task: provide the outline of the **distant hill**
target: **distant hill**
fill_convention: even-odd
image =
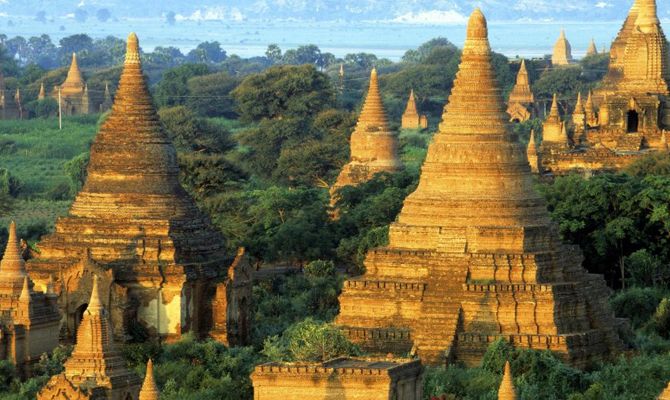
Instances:
[[[287,19],[328,21],[335,20],[362,21],[380,21],[397,20],[412,23],[461,23],[475,5],[480,5],[491,21],[516,21],[522,19],[564,21],[610,21],[623,19],[632,4],[632,0],[415,0],[410,2],[406,0],[197,0],[189,1],[173,0],[0,0],[0,19],[41,14],[46,20],[68,18],[96,18],[101,9],[109,10],[109,14],[102,13],[101,17],[118,18],[136,17],[165,18],[168,14],[173,15],[177,22],[182,19],[258,20],[271,19]],[[665,18],[670,18],[670,4],[665,0],[659,0],[659,14]]]

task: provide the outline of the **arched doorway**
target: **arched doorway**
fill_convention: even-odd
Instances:
[[[639,126],[639,114],[634,110],[630,110],[627,114],[627,132],[630,133],[634,133],[638,132]]]
[[[75,310],[74,319],[74,338],[76,338],[76,334],[80,324],[83,318],[84,313],[89,305],[86,303],[81,305]]]

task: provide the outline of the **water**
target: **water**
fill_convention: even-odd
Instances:
[[[111,21],[103,24],[91,21],[82,24],[67,20],[58,20],[44,25],[31,18],[12,17],[13,26],[8,26],[8,19],[0,17],[0,32],[10,37],[18,35],[26,37],[47,33],[55,43],[62,37],[83,32],[97,39],[109,35],[125,38],[130,31],[135,31],[139,36],[143,47],[147,52],[158,46],[175,46],[186,52],[202,41],[219,41],[228,53],[246,57],[263,55],[269,43],[277,43],[284,51],[305,44],[316,44],[320,49],[342,57],[348,53],[367,52],[396,61],[409,49],[413,49],[431,38],[442,36],[461,47],[465,38],[465,26],[410,25],[394,23],[301,22],[264,22],[182,21],[172,27],[157,19],[130,19]],[[591,39],[595,39],[599,51],[610,44],[621,26],[622,21],[588,23],[578,22],[552,23],[489,23],[490,40],[493,49],[510,57],[520,56],[526,58],[539,57],[550,53],[561,29],[565,29],[576,59],[583,56]]]

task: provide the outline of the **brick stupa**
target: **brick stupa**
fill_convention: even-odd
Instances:
[[[670,400],[670,383],[668,383],[668,385],[661,395],[659,396],[658,400]]]
[[[112,111],[101,127],[92,145],[86,181],[66,216],[57,220],[54,233],[43,238],[39,245],[39,257],[29,262],[28,267],[35,280],[44,286],[51,275],[58,277],[57,287],[61,309],[67,318],[63,334],[68,338],[73,336],[91,292],[92,274],[100,277],[103,296],[110,301],[110,316],[115,337],[124,340],[129,325],[140,324],[149,334],[169,339],[176,339],[189,331],[199,337],[211,334],[225,343],[233,345],[246,343],[249,332],[249,306],[251,298],[251,267],[241,251],[236,258],[225,251],[223,237],[211,225],[179,183],[177,157],[175,148],[162,129],[142,71],[137,37],[132,33],[128,39],[126,58]]]
[[[516,400],[518,399],[515,386],[514,386],[510,363],[507,361],[504,368],[503,377],[499,388],[498,395],[498,400]]]
[[[88,114],[90,111],[90,100],[84,79],[78,64],[76,53],[73,53],[70,67],[67,74],[66,79],[60,86],[60,93],[63,115],[69,115]],[[59,95],[57,86],[52,93],[52,96],[57,102]]]
[[[52,377],[43,389],[39,392],[37,400],[88,399],[113,400],[129,400],[137,399],[140,390],[141,378],[127,369],[125,361],[121,353],[114,344],[108,315],[102,301],[97,276],[94,276],[92,294],[77,334],[77,341],[71,356],[64,362],[64,371]]]
[[[642,156],[654,151],[668,151],[666,134],[670,127],[670,65],[668,44],[659,20],[655,0],[636,0],[623,26],[611,48],[608,72],[595,92],[590,94],[584,106],[585,126],[577,125],[572,135],[574,144],[563,151],[543,155],[546,175],[561,175],[573,172],[582,172],[588,175],[599,172],[620,170]],[[576,114],[573,119],[581,120],[581,109],[576,107]]]
[[[357,185],[371,179],[378,172],[395,172],[402,169],[402,164],[398,156],[398,135],[390,129],[380,94],[376,69],[372,69],[368,93],[356,126],[350,140],[351,155],[349,163],[344,166],[331,190],[333,196],[338,189],[348,185]]]
[[[426,115],[420,115],[417,108],[415,95],[413,89],[410,92],[409,98],[404,112],[401,119],[401,128],[404,129],[413,129],[411,130],[425,129],[428,127],[428,123]]]
[[[545,202],[533,188],[533,179],[524,148],[510,131],[501,94],[492,65],[485,17],[477,8],[470,18],[460,67],[439,130],[429,148],[417,190],[406,199],[397,221],[390,226],[389,246],[370,250],[365,261],[366,273],[345,283],[340,299],[340,313],[336,321],[353,341],[372,353],[416,353],[427,363],[433,365],[455,360],[471,365],[479,364],[489,344],[501,338],[521,348],[548,349],[575,365],[583,365],[618,351],[622,345],[616,329],[619,324],[607,306],[608,290],[601,276],[588,274],[582,267],[582,256],[578,247],[562,244],[555,226],[551,223]]]
[[[50,353],[58,344],[58,337],[57,333],[61,318],[57,308],[56,298],[52,291],[46,293],[35,291],[25,268],[25,263],[21,255],[18,238],[16,232],[16,226],[13,221],[9,227],[9,235],[7,245],[2,259],[0,263],[0,313],[2,317],[0,321],[0,359],[7,359],[16,365],[19,371],[26,374],[30,365],[38,362],[43,353]]]
[[[571,46],[569,42],[566,37],[565,31],[561,30],[559,38],[556,43],[554,47],[552,56],[551,60],[553,66],[566,66],[571,64],[573,60],[572,55],[572,51]]]
[[[535,115],[534,102],[534,96],[531,90],[529,75],[526,66],[525,60],[522,60],[518,74],[517,73],[516,83],[509,97],[507,112],[510,117],[510,121],[519,122],[523,122],[530,119]]]
[[[139,400],[159,400],[160,394],[159,390],[155,381],[153,369],[153,362],[150,358],[147,364],[145,377],[139,396]]]

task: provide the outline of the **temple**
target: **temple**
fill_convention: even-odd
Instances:
[[[257,366],[251,376],[253,384],[255,400],[274,400],[278,399],[289,400],[320,399],[339,400],[376,400],[383,399],[406,400],[423,400],[423,368],[420,361],[416,360],[338,358],[322,363],[302,364],[288,364],[270,363]]]
[[[413,130],[428,129],[428,121],[426,115],[419,115],[416,103],[415,95],[413,89],[412,89],[410,93],[406,108],[402,116],[401,123],[401,129],[409,129]]]
[[[18,370],[25,375],[30,373],[30,366],[39,361],[42,354],[49,353],[58,346],[58,335],[54,335],[60,324],[60,315],[57,308],[56,297],[51,289],[46,293],[39,292],[33,289],[33,283],[26,272],[24,260],[21,255],[16,232],[16,226],[13,221],[9,227],[9,235],[6,249],[0,264],[0,312],[2,316],[0,320],[0,359],[6,359],[16,365]]]
[[[372,69],[368,93],[356,126],[350,140],[351,153],[349,163],[344,166],[331,190],[331,198],[335,198],[337,190],[348,185],[357,185],[371,179],[378,172],[395,172],[402,169],[402,163],[398,156],[398,135],[389,128],[379,89],[377,71]]]
[[[250,330],[251,266],[242,248],[235,256],[224,249],[225,241],[179,183],[176,150],[162,129],[142,71],[137,37],[132,33],[128,39],[126,58],[112,111],[101,127],[92,145],[86,181],[66,216],[56,220],[55,232],[42,238],[38,245],[40,255],[28,262],[27,267],[37,284],[45,286],[52,276],[56,277],[56,291],[63,316],[62,333],[63,340],[72,339],[88,305],[94,276],[100,277],[100,290],[109,305],[111,325],[115,340],[126,340],[131,331],[143,330],[150,335],[173,341],[189,331],[197,337],[213,336],[228,345],[241,345],[247,343]]]
[[[569,65],[573,62],[571,46],[565,35],[565,31],[561,30],[560,36],[555,45],[553,51],[551,59],[553,66],[565,66]]]
[[[138,400],[159,400],[160,393],[156,384],[153,369],[153,362],[150,358],[147,364],[145,378],[140,391]]]
[[[46,97],[46,93],[44,83],[43,81],[40,85],[40,89],[38,95],[38,100],[40,101],[45,99]]]
[[[513,383],[513,379],[510,364],[508,360],[505,365],[502,380],[499,388],[498,395],[498,400],[516,400],[518,399],[515,387]]]
[[[102,113],[109,111],[112,107],[113,106],[113,102],[109,86],[109,83],[106,83],[105,86],[103,101],[100,105],[99,110]]]
[[[656,151],[667,151],[667,131],[670,127],[670,74],[668,45],[658,18],[655,0],[637,0],[631,10],[611,48],[609,69],[602,82],[595,92],[589,94],[582,108],[580,93],[572,119],[575,124],[573,131],[569,133],[572,137],[572,144],[562,152],[543,154],[544,168],[543,175],[561,175],[576,171],[589,175],[598,172],[620,170],[645,154]]]
[[[19,119],[21,116],[21,104],[17,102],[14,94],[7,90],[5,83],[4,78],[2,71],[0,71],[0,119]]]
[[[529,75],[526,66],[525,60],[522,60],[519,71],[517,75],[516,83],[509,97],[507,112],[510,117],[510,121],[515,122],[523,122],[532,118],[537,114],[534,103],[534,96],[531,90]]]
[[[137,400],[141,384],[141,378],[126,368],[126,363],[121,353],[116,347],[112,338],[112,334],[106,306],[98,282],[97,276],[94,276],[91,298],[83,315],[77,335],[77,340],[71,355],[64,364],[64,371],[52,377],[38,394],[37,400],[91,399],[110,400]]]
[[[335,321],[350,339],[371,353],[417,354],[426,364],[439,365],[453,361],[477,366],[491,342],[502,339],[518,347],[553,351],[564,360],[575,365],[585,365],[618,352],[623,346],[616,330],[627,322],[615,319],[607,303],[609,290],[601,276],[587,273],[582,266],[583,257],[578,247],[562,243],[556,227],[550,220],[545,201],[533,188],[534,184],[525,149],[511,131],[492,63],[486,19],[478,8],[470,17],[460,66],[439,129],[429,148],[416,191],[405,199],[401,213],[389,229],[389,245],[369,251],[365,260],[366,274],[345,282],[340,299],[340,313]]]
[[[76,53],[73,53],[72,60],[66,79],[59,87],[53,89],[52,96],[57,102],[59,99],[59,88],[60,90],[60,98],[62,111],[63,115],[77,115],[90,113],[90,101],[87,88],[78,65]]]

